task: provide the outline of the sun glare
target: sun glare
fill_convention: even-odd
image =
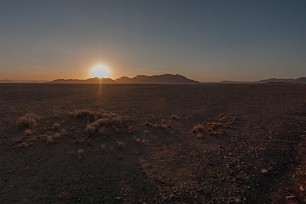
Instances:
[[[94,66],[90,71],[90,76],[93,77],[106,78],[110,78],[111,76],[110,70],[109,70],[108,66],[107,66],[103,64],[98,64]]]

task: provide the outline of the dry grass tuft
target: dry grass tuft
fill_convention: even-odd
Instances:
[[[88,124],[86,128],[86,132],[90,135],[110,136],[111,135],[119,132],[123,132],[126,131],[130,133],[135,131],[134,130],[131,126],[124,125],[125,117],[110,112],[109,114],[104,113],[100,113],[96,114],[96,120]]]
[[[26,135],[25,136],[21,136],[13,139],[11,141],[10,139],[9,145],[16,147],[26,147],[34,145],[34,143],[37,139],[37,136],[29,137]]]
[[[79,156],[79,159],[82,159],[83,158],[85,154],[85,150],[83,148],[79,148],[81,149],[77,149],[79,150],[77,151]]]
[[[60,124],[59,123],[55,123],[52,125],[52,129],[55,131],[58,131],[60,128]]]
[[[205,136],[201,133],[197,133],[196,138],[199,139],[203,139],[203,136]]]
[[[120,116],[116,116],[112,118],[112,123],[116,126],[120,127],[123,123],[123,118]]]
[[[61,134],[59,133],[57,133],[53,135],[54,139],[59,139],[61,136]]]
[[[33,134],[33,131],[30,129],[26,129],[24,132],[25,137],[26,136],[29,136]]]
[[[235,122],[237,118],[235,114],[231,113],[227,113],[229,114],[220,114],[219,117],[218,122],[220,122],[227,128],[232,128],[233,123]]]
[[[96,114],[92,111],[86,110],[75,110],[74,112],[70,112],[69,115],[70,117],[78,119],[94,119]]]
[[[49,134],[46,138],[47,145],[48,144],[53,144],[55,141],[54,137],[50,135]]]
[[[28,113],[24,115],[17,120],[16,123],[17,128],[21,130],[30,129],[34,128],[35,126],[36,128],[37,122],[37,116],[31,113]]]
[[[120,149],[124,149],[125,147],[125,143],[122,141],[116,141],[117,147]]]
[[[9,143],[9,145],[14,146],[24,142],[25,141],[24,137],[19,137],[12,139]]]
[[[19,144],[18,143],[17,147],[28,147],[29,145],[29,143],[25,142],[23,142]]]
[[[156,123],[152,126],[158,129],[167,129],[171,128],[171,122],[169,120],[163,119],[160,121],[162,122]],[[147,126],[149,126],[148,124]]]
[[[132,126],[128,126],[128,128],[127,132],[130,133],[130,134],[135,132],[135,128]]]
[[[192,132],[196,134],[201,133],[204,131],[204,126],[202,124],[198,124],[194,126],[192,130]]]
[[[219,135],[223,135],[224,133],[224,129],[223,131],[221,123],[217,122],[207,122],[205,125],[206,132],[210,135],[214,136]]]
[[[56,140],[58,140],[61,136],[61,134],[59,133],[57,133],[53,135],[48,135],[46,138],[47,145],[48,144],[52,144],[56,142]]]

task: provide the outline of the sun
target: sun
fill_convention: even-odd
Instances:
[[[109,67],[107,65],[101,64],[97,64],[91,68],[90,72],[90,76],[92,77],[105,78],[109,78],[111,77],[111,73]]]

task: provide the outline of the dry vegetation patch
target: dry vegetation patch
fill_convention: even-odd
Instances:
[[[59,123],[55,123],[51,126],[53,127],[43,128],[38,128],[40,129],[34,131],[33,129],[37,127],[37,122],[38,116],[32,113],[27,113],[16,120],[16,126],[18,130],[24,130],[23,136],[19,136],[15,138],[12,139],[9,143],[9,145],[16,147],[25,147],[34,145],[37,141],[45,142],[49,144],[52,144],[56,142],[60,137],[66,133],[65,129],[62,129]],[[40,132],[43,130],[45,133]]]
[[[235,122],[237,118],[235,114],[231,113],[227,113],[229,114],[220,114],[218,120],[216,120],[222,124],[222,126],[223,126],[227,128],[233,128],[233,126],[232,126],[234,122]]]
[[[34,127],[37,127],[37,116],[33,114],[26,114],[18,119],[16,122],[16,127],[21,130],[24,130],[23,135],[16,137],[9,142],[9,145],[16,147],[27,147],[35,144],[44,143],[50,145],[58,144],[62,137],[71,135],[74,140],[74,145],[80,145],[77,149],[68,151],[70,155],[77,155],[79,159],[83,159],[85,154],[86,145],[95,146],[90,148],[101,150],[99,151],[113,153],[117,150],[123,151],[127,146],[127,144],[130,144],[127,138],[118,139],[124,134],[134,134],[136,130],[132,123],[136,121],[136,117],[109,111],[102,111],[76,110],[69,113],[67,119],[62,121],[52,121],[51,125],[48,118],[40,118],[40,123],[38,128],[34,131]],[[168,127],[168,121],[162,119],[160,126]],[[99,137],[104,140],[118,133],[117,137],[113,137],[108,141],[101,142]],[[142,140],[139,139],[135,142],[141,144]],[[67,132],[62,126],[68,126]],[[129,139],[133,142],[133,136]],[[72,125],[72,128],[68,127]]]
[[[16,123],[16,127],[20,130],[32,129],[36,127],[37,123],[37,118],[38,118],[35,114],[31,113],[28,113],[22,116],[18,119],[17,119]]]
[[[25,147],[32,146],[35,142],[37,139],[37,137],[33,136],[34,137],[24,136],[20,136],[15,138],[11,140],[10,139],[9,145],[15,147]]]
[[[162,119],[161,121],[154,123],[146,122],[145,125],[149,127],[153,127],[157,129],[168,129],[172,127],[171,125],[171,121],[170,120]]]
[[[25,143],[25,138],[23,137],[18,137],[13,139],[8,143],[12,146],[21,146],[19,145]]]
[[[234,123],[236,119],[236,115],[231,113],[227,113],[229,114],[220,114],[218,118],[214,120],[208,121],[198,124],[195,125],[192,130],[193,133],[196,134],[196,138],[201,139],[203,138],[204,134],[209,134],[207,135],[215,136],[224,135],[225,133],[225,129],[228,128],[233,128],[233,123]]]
[[[93,119],[95,117],[95,113],[93,111],[85,110],[76,110],[72,112],[69,112],[69,116],[72,118],[81,119]]]
[[[93,122],[88,122],[85,132],[90,136],[100,136],[107,137],[116,133],[121,132],[125,132],[130,133],[134,132],[134,130],[132,126],[127,124],[128,119],[124,116],[119,115],[115,113],[109,112],[110,113],[103,112],[99,112],[97,113],[93,113],[94,115],[94,120],[91,121]]]
[[[60,133],[56,133],[52,135],[48,135],[46,138],[47,145],[48,144],[52,144],[56,142],[61,136],[61,134]]]

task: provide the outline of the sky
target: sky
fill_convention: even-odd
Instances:
[[[306,76],[306,0],[300,0],[138,0],[81,0],[0,0],[0,79],[21,80],[51,80],[59,78],[72,78],[85,79],[90,77],[91,68],[100,63],[108,67],[112,78],[127,76],[132,77],[139,74],[153,75],[166,73],[183,75],[202,82],[209,82],[227,80],[252,81],[273,77],[288,78]]]

